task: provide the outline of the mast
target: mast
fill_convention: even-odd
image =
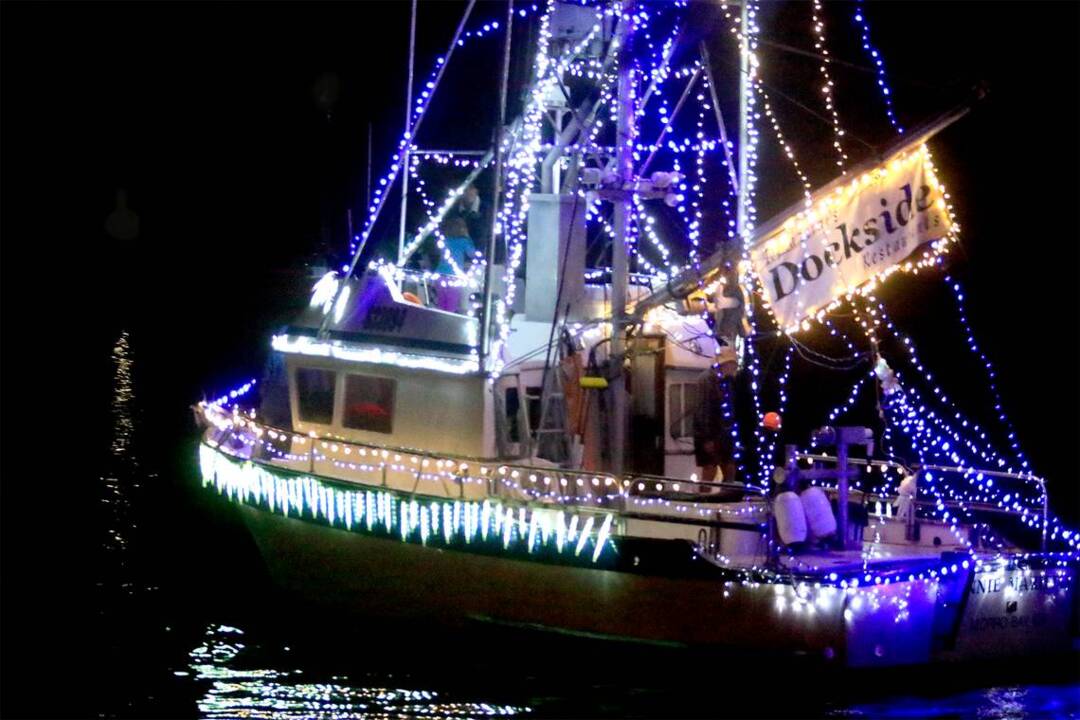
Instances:
[[[633,125],[635,114],[633,90],[633,69],[629,49],[634,23],[632,16],[636,0],[622,0],[621,19],[616,40],[619,44],[619,63],[617,93],[616,170],[624,195],[614,205],[614,237],[612,251],[612,305],[611,352],[613,380],[610,384],[612,405],[612,420],[610,428],[610,472],[620,475],[624,466],[627,402],[623,369],[626,346],[625,340],[628,260],[626,246],[629,221],[632,205],[630,193],[633,182]]]
[[[749,15],[748,0],[742,0],[740,11],[740,26],[742,37],[740,49],[739,98],[738,153],[737,220],[736,235],[741,243],[746,243],[746,237],[748,190],[747,174],[748,162],[747,147],[749,131],[748,105],[748,93],[753,90],[749,86],[750,62],[750,37],[748,29]]]
[[[369,120],[367,131],[367,150],[366,159],[367,163],[365,189],[365,214],[369,211],[371,203],[371,189],[372,167],[372,124]],[[351,244],[354,239],[350,231],[349,243]]]
[[[480,366],[482,370],[490,349],[491,339],[492,297],[494,286],[495,255],[503,155],[503,144],[505,136],[505,120],[510,64],[510,56],[513,22],[513,0],[508,0],[504,43],[503,50],[497,127],[494,151],[495,162],[493,184],[492,223],[485,254],[486,258],[482,312],[480,320],[481,335],[480,342]]]
[[[404,252],[406,225],[410,152],[413,142],[411,130],[412,100],[412,92],[414,80],[415,48],[416,32],[417,0],[412,0],[411,9],[409,55],[404,124],[406,142],[402,163],[403,170],[400,215],[399,242],[397,258],[400,264]]]

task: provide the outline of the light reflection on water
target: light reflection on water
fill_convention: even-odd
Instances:
[[[397,717],[462,718],[521,715],[529,712],[529,708],[481,702],[462,702],[443,699],[434,691],[387,687],[363,687],[350,684],[347,676],[334,675],[326,681],[313,681],[304,670],[284,670],[250,667],[245,655],[250,649],[243,641],[243,630],[219,624],[206,629],[204,642],[189,652],[188,670],[174,672],[179,677],[190,676],[206,688],[197,702],[201,716],[208,718],[332,718],[336,719]]]
[[[105,515],[102,548],[106,558],[99,568],[100,573],[99,586],[104,591],[118,591],[131,594],[134,590],[129,564],[130,538],[136,527],[132,505],[132,494],[139,487],[140,467],[134,450],[135,428],[135,393],[133,373],[134,361],[128,330],[123,330],[113,346],[111,356],[113,371],[113,392],[110,406],[111,428],[110,450],[104,473],[101,477],[101,501]]]
[[[111,405],[112,423],[112,435],[110,445],[110,461],[106,474],[101,478],[105,491],[103,502],[111,511],[110,523],[104,548],[107,552],[122,553],[127,547],[126,535],[132,528],[127,487],[137,487],[138,465],[132,451],[134,432],[133,406],[135,398],[132,372],[133,360],[128,332],[124,330],[120,335],[113,347],[111,356],[113,367],[113,396]],[[123,562],[122,555],[117,561]]]

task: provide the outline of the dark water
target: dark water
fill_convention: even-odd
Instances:
[[[572,647],[474,635],[444,637],[411,628],[389,628],[331,617],[279,593],[268,580],[252,541],[228,502],[201,490],[195,467],[195,430],[184,404],[192,400],[191,379],[203,369],[178,365],[174,347],[136,329],[112,329],[96,363],[86,363],[87,383],[104,391],[86,396],[79,469],[68,477],[67,495],[50,497],[47,484],[34,489],[33,502],[7,491],[25,522],[5,529],[6,556],[29,560],[30,554],[9,552],[35,545],[34,570],[15,576],[28,600],[13,606],[5,600],[4,716],[282,718],[456,718],[498,716],[563,717],[895,717],[1004,718],[1080,717],[1080,678],[1075,659],[981,669],[955,668],[929,673],[802,677],[767,663],[699,657],[637,648]],[[50,522],[69,531],[30,541],[26,537]],[[256,375],[258,358],[249,358],[250,373],[233,377],[218,392]]]

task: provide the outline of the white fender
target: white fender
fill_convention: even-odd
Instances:
[[[815,538],[823,538],[835,533],[837,529],[837,522],[830,503],[824,491],[819,487],[811,486],[802,491],[800,498],[805,512],[807,523],[811,536]]]
[[[898,518],[907,519],[914,509],[914,499],[917,493],[917,481],[915,477],[910,475],[903,478],[899,486],[898,493],[898,499],[896,504],[897,510],[896,514]]]
[[[774,511],[779,537],[786,546],[797,542],[804,542],[807,538],[807,525],[805,512],[799,496],[794,491],[786,491],[778,495],[774,500]]]

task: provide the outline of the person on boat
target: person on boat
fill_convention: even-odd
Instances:
[[[440,249],[439,261],[435,271],[441,275],[448,276],[439,283],[437,290],[438,308],[451,312],[461,312],[463,292],[461,287],[448,285],[447,282],[455,277],[455,267],[462,272],[467,271],[476,253],[476,248],[470,236],[465,220],[458,215],[444,221],[442,229],[444,248]]]
[[[439,261],[435,271],[440,274],[449,275],[455,275],[454,264],[462,271],[466,271],[471,263],[476,252],[476,248],[464,219],[460,217],[451,217],[444,221],[442,227],[443,242],[445,249],[440,249]]]
[[[719,367],[707,370],[699,383],[699,399],[693,419],[694,450],[696,463],[701,469],[701,480],[706,483],[717,482],[717,471],[721,472],[721,481],[734,482],[736,478],[735,447],[733,435],[734,380],[738,366],[733,352],[722,352],[719,358]]]
[[[475,185],[470,184],[465,190],[451,213],[451,217],[459,217],[465,221],[470,237],[475,243],[483,245],[483,241],[486,236],[487,224],[482,211],[480,194]]]

